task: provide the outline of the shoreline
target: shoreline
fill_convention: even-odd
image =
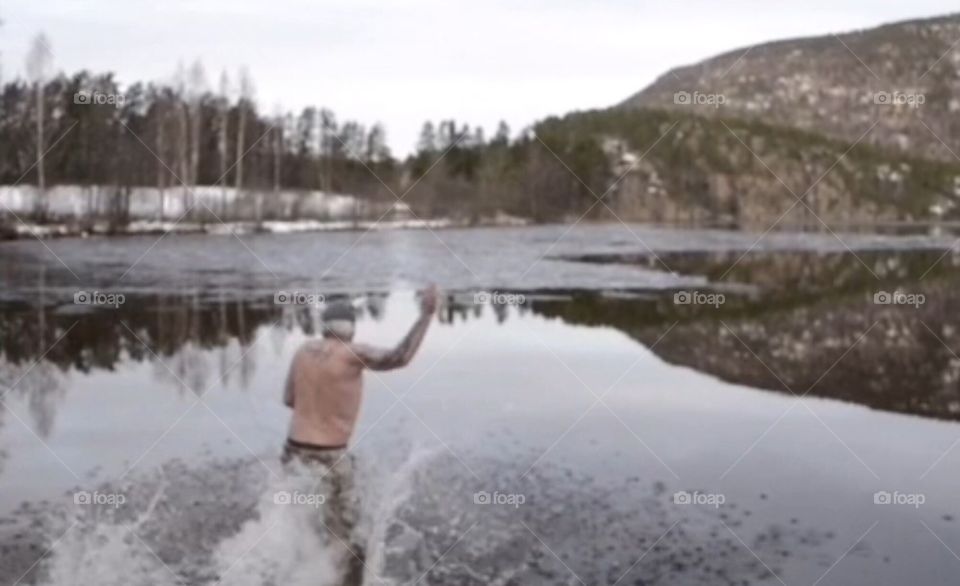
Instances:
[[[353,221],[349,220],[322,221],[318,220],[282,220],[257,222],[249,221],[206,222],[166,220],[137,220],[121,227],[112,226],[107,222],[81,223],[77,222],[39,223],[18,221],[0,229],[0,241],[12,241],[34,238],[39,239],[103,237],[121,237],[169,234],[235,235],[262,234],[291,234],[315,232],[334,232],[364,230],[410,230],[478,227],[519,227],[532,225],[532,222],[519,218],[508,218],[484,220],[477,222],[442,218],[434,219],[374,220]]]
[[[314,219],[255,221],[223,221],[135,220],[118,227],[107,221],[78,221],[39,223],[17,219],[5,225],[0,224],[0,242],[30,239],[86,238],[95,236],[117,238],[168,234],[221,236],[226,235],[275,234],[294,234],[316,232],[332,232],[384,230],[418,230],[478,228],[531,227],[554,224],[569,225],[579,224],[586,225],[618,223],[614,220],[594,220],[541,222],[526,218],[503,215],[498,217],[475,220],[449,218],[370,220],[318,220]],[[871,224],[831,224],[832,231],[855,234],[938,236],[960,231],[960,222],[888,222]],[[668,229],[713,230],[746,233],[754,233],[750,228],[718,224],[705,224],[678,222],[649,223],[641,220],[628,223]],[[774,231],[780,233],[811,233],[824,232],[807,225],[782,224]]]

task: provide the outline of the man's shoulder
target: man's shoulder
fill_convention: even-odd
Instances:
[[[294,358],[306,354],[313,355],[320,354],[326,351],[327,347],[326,341],[322,339],[309,339],[301,343],[296,349],[294,353]]]
[[[300,357],[312,360],[320,359],[330,357],[352,362],[362,361],[361,357],[363,353],[368,351],[368,346],[362,344],[348,343],[341,343],[336,341],[321,338],[317,339],[311,339],[304,342],[297,348],[294,356],[294,360]]]

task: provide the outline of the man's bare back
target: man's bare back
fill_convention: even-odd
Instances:
[[[421,299],[421,315],[403,340],[394,349],[383,349],[352,342],[352,313],[343,307],[333,309],[331,320],[325,311],[324,338],[306,342],[294,355],[285,387],[284,402],[294,410],[288,439],[295,443],[324,448],[345,447],[351,438],[359,413],[362,396],[362,374],[364,369],[387,370],[399,368],[408,364],[420,346],[437,306],[437,289],[433,286],[423,291]]]

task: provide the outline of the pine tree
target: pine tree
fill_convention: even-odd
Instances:
[[[431,153],[437,149],[437,138],[434,126],[431,121],[426,121],[423,125],[417,145],[417,153],[422,154],[427,153]]]

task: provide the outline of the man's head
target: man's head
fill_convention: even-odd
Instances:
[[[346,341],[351,341],[354,335],[356,318],[354,307],[348,302],[338,301],[332,303],[325,308],[322,315],[322,331],[324,337],[334,337]]]

